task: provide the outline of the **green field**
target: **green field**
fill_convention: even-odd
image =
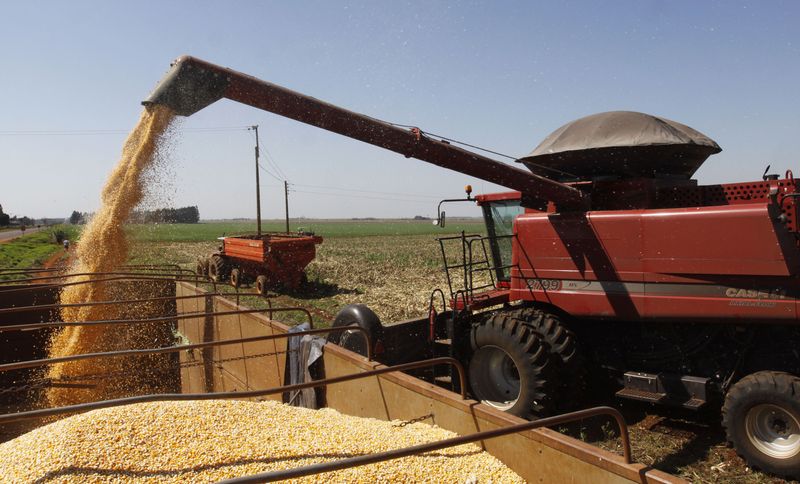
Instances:
[[[12,268],[23,269],[40,265],[52,255],[61,249],[61,245],[55,243],[54,234],[55,230],[64,230],[67,239],[74,240],[79,232],[75,226],[56,226],[40,230],[31,234],[22,236],[9,242],[0,244],[0,268]]]
[[[427,235],[437,236],[457,234],[463,230],[468,233],[482,233],[484,229],[483,221],[479,219],[457,219],[447,223],[445,229],[434,225],[431,221],[399,220],[309,220],[291,222],[290,231],[309,231],[324,237],[357,237]],[[221,236],[256,232],[256,224],[252,221],[206,221],[196,224],[163,224],[131,225],[129,231],[133,240],[141,242],[194,242],[211,241]],[[262,222],[262,231],[282,232],[285,228],[284,222],[271,220]]]

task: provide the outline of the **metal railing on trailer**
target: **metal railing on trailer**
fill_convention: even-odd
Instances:
[[[15,291],[22,292],[39,290],[43,287],[59,290],[65,287],[102,282],[119,282],[128,280],[149,281],[180,282],[188,282],[200,286],[205,284],[211,287],[211,295],[235,297],[237,306],[240,302],[241,298],[256,297],[265,302],[268,307],[272,306],[273,294],[261,294],[254,290],[247,291],[242,287],[238,287],[225,283],[214,281],[191,270],[182,268],[174,264],[146,264],[142,265],[122,265],[117,271],[82,273],[65,272],[60,269],[34,268],[28,269],[6,268],[0,268],[0,277],[8,275],[25,276],[14,279],[0,279],[0,287],[6,295]],[[38,282],[39,287],[24,287]],[[228,291],[219,291],[223,287]],[[68,282],[53,282],[64,280]]]
[[[624,462],[631,463],[631,450],[628,429],[621,414],[611,407],[597,407],[487,431],[473,433],[445,440],[324,463],[233,479],[227,482],[266,482],[317,474],[389,460],[445,448],[499,437],[538,428],[557,425],[601,415],[613,417],[618,426],[622,443]],[[461,398],[467,399],[464,367],[456,360],[447,356],[398,365],[385,367],[297,384],[280,386],[261,390],[207,393],[150,394],[57,407],[10,413],[0,415],[0,425],[41,418],[78,413],[92,410],[145,402],[256,398],[310,388],[314,388],[391,373],[441,365],[450,365],[456,369],[460,380]],[[216,340],[197,344],[181,345],[171,347],[113,351],[25,361],[0,365],[0,373],[20,369],[37,367],[84,359],[114,357],[165,353],[218,346],[351,330],[361,331],[367,343],[368,355],[372,355],[372,348],[366,333],[358,326],[336,327],[228,340]],[[266,310],[238,310],[206,313],[194,313],[185,316],[244,314]],[[134,320],[85,322],[92,324],[151,322],[157,318]],[[23,330],[18,326],[0,326],[0,331]],[[273,311],[298,309],[294,308],[272,308]],[[93,375],[103,377],[112,377],[115,375]],[[203,294],[196,297],[207,297]]]
[[[390,373],[403,372],[420,368],[448,365],[455,369],[459,379],[461,398],[466,400],[465,370],[458,360],[448,357],[440,357],[405,364],[376,368],[361,372],[296,384],[251,391],[204,393],[170,393],[139,395],[52,408],[46,408],[0,414],[0,425],[129,404],[158,401],[207,400],[237,398],[257,398],[309,388],[316,388]],[[428,452],[435,450],[499,437],[538,428],[558,425],[599,415],[609,416],[615,420],[619,429],[625,463],[631,463],[631,450],[628,429],[620,413],[611,407],[598,407],[482,432],[477,432],[440,441],[324,463],[233,479],[227,482],[264,482],[318,474]],[[73,361],[98,358],[126,357],[177,352],[205,348],[343,331],[357,331],[365,337],[369,360],[374,352],[368,336],[359,326],[346,326],[224,340],[216,340],[157,348],[121,350],[14,362],[0,365],[0,373],[23,369],[35,368]],[[0,332],[25,331],[62,326],[131,324],[176,321],[183,319],[257,313],[298,311],[304,313],[311,323],[311,314],[304,308],[269,307],[265,309],[241,309],[226,311],[201,311],[161,317],[76,322],[66,321],[54,321],[43,323],[7,324],[0,327]],[[162,301],[171,297],[158,296],[153,298],[126,299],[64,304],[55,303],[41,306],[24,306],[0,309],[0,314],[13,314],[36,308],[55,309],[155,301]],[[111,280],[156,281],[175,282],[176,278],[165,277],[121,276],[106,274]],[[177,301],[213,297],[230,294],[214,292],[174,297]],[[77,375],[98,378],[111,378],[111,374]],[[105,278],[78,282],[85,283],[109,280]],[[287,349],[280,352],[285,354],[291,350]],[[256,357],[264,355],[251,355],[246,357]],[[53,384],[42,380],[42,384]]]

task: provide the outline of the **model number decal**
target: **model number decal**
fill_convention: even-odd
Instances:
[[[560,291],[562,288],[562,281],[555,279],[527,279],[526,282],[530,290],[545,291]]]

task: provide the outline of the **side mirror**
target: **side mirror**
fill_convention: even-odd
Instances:
[[[443,210],[439,215],[439,219],[435,221],[434,220],[434,224],[440,226],[438,227],[443,228],[445,227],[446,219],[446,214]]]

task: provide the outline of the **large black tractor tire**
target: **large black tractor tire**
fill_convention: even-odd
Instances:
[[[368,307],[363,304],[352,304],[344,307],[338,312],[332,325],[333,328],[355,325],[361,327],[365,331],[354,330],[346,330],[331,332],[328,337],[328,341],[364,356],[368,356],[367,339],[374,352],[383,332],[383,327],[378,316]],[[363,337],[366,331],[367,338]]]
[[[555,405],[559,412],[567,412],[580,407],[584,401],[586,394],[588,366],[575,334],[566,326],[558,315],[534,308],[517,309],[510,314],[522,320],[544,339],[548,346],[554,365],[555,376],[557,380],[558,392]]]
[[[726,431],[727,439],[750,466],[785,478],[800,479],[800,378],[788,373],[768,371],[762,371],[747,376],[736,383],[727,393],[723,409],[723,425]]]
[[[548,345],[530,324],[506,312],[499,312],[473,326],[471,334],[472,355],[469,362],[468,373],[470,388],[474,397],[486,404],[526,419],[531,419],[552,414],[554,410],[555,384],[552,373],[553,365]]]
[[[229,277],[231,266],[227,259],[219,255],[216,254],[211,256],[208,267],[208,275],[210,280],[218,283],[226,281]]]

